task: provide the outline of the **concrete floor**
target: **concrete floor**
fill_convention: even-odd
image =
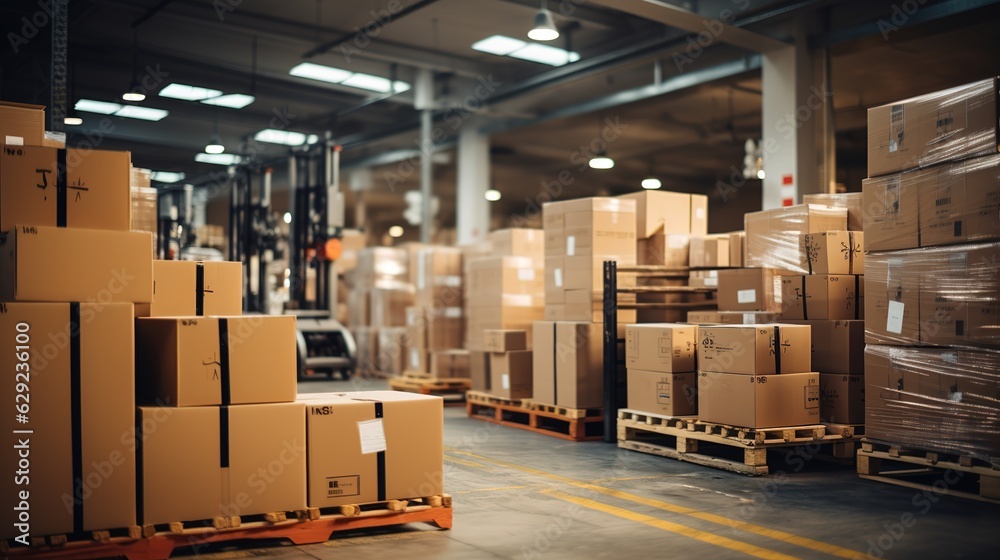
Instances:
[[[920,491],[859,479],[852,469],[830,465],[817,460],[776,462],[769,477],[753,478],[624,450],[605,443],[575,443],[467,418],[463,407],[445,408],[445,490],[454,496],[454,530],[442,532],[419,524],[335,538],[323,544],[295,547],[278,544],[267,548],[226,548],[199,552],[207,560],[265,556],[288,558],[451,558],[464,560],[493,558],[542,559],[693,557],[714,558],[969,558],[995,555],[1000,542],[1000,506],[957,498],[926,495]],[[384,388],[384,382],[315,382],[299,384],[302,392]]]

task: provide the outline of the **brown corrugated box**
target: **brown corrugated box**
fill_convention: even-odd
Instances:
[[[868,176],[874,177],[919,167],[925,167],[944,161],[994,154],[1000,146],[997,115],[998,95],[997,78],[980,81],[868,109]]]
[[[634,199],[636,203],[636,237],[640,239],[652,237],[658,232],[668,234],[686,234],[705,235],[707,231],[707,213],[708,205],[707,196],[665,191],[644,191],[622,195],[618,198]]]
[[[408,328],[404,327],[388,327],[377,330],[377,341],[376,370],[383,373],[400,374],[407,369]]]
[[[557,334],[555,346],[556,362],[556,380],[557,394],[555,403],[545,403],[577,409],[603,407],[604,386],[603,379],[603,352],[602,325],[593,323],[569,322],[559,322],[556,327]]]
[[[689,272],[688,284],[690,287],[705,288],[718,288],[718,270],[695,270]]]
[[[545,255],[544,236],[543,230],[524,228],[510,228],[508,229],[496,230],[488,234],[488,238],[492,245],[492,256],[522,256],[540,259]]]
[[[746,269],[718,270],[718,308],[722,311],[761,311],[778,312],[781,307],[781,277],[777,275],[778,270],[767,268],[750,268]]]
[[[729,232],[729,266],[736,267],[741,267],[745,266],[745,243],[746,235],[744,231]]]
[[[0,231],[7,231],[19,223],[41,226],[57,226],[118,231],[129,231],[131,227],[130,153],[122,151],[92,150],[83,151],[71,149],[65,151],[66,181],[64,190],[58,189],[59,165],[59,150],[37,146],[17,146],[5,145],[0,148]],[[61,221],[59,207],[65,204]]]
[[[560,256],[556,257],[545,257],[545,287],[544,300],[546,305],[564,303],[564,299],[565,283],[567,279],[566,267],[565,262],[567,257]]]
[[[636,243],[634,201],[623,199],[592,199],[599,202],[594,202],[592,210],[580,211],[569,211],[564,215],[565,249],[565,256],[587,256],[635,262]]]
[[[306,504],[306,415],[303,403],[281,403],[217,407],[213,406],[181,408],[140,407],[138,416],[144,430],[141,435],[142,471],[140,485],[143,495],[140,514],[142,524],[165,524],[180,519],[193,521],[223,516],[246,516],[279,511],[301,510]]]
[[[823,422],[839,424],[864,424],[865,418],[865,380],[862,374],[851,375],[843,374],[821,373],[819,377],[821,401],[820,416]]]
[[[698,417],[703,421],[741,427],[760,428],[812,425],[820,422],[820,400],[819,373],[803,373],[749,376],[725,373],[700,371],[698,375]]]
[[[695,357],[696,327],[690,325],[674,324],[631,324],[626,326],[625,361],[626,368],[664,373],[695,372]]]
[[[3,101],[0,101],[0,144],[21,144],[27,146],[43,146],[45,134],[44,126],[45,118],[45,106]]]
[[[637,242],[637,258],[638,264],[681,268],[688,267],[691,235],[686,233],[672,234],[666,234],[659,232],[647,238],[640,238]]]
[[[137,392],[143,403],[155,403],[173,406],[194,406],[280,402],[289,402],[295,400],[297,364],[295,316],[256,316],[173,318],[140,318],[136,320],[136,362],[139,373]]]
[[[22,225],[0,235],[0,301],[83,301],[148,303],[152,301],[152,259],[150,234],[137,232],[121,232]]]
[[[514,400],[532,398],[533,373],[532,368],[533,356],[530,350],[505,351],[489,353],[490,393],[499,397]]]
[[[846,208],[848,212],[847,219],[847,231],[863,231],[863,218],[864,214],[863,195],[861,192],[852,192],[850,193],[831,193],[805,194],[802,198],[803,204],[817,204],[837,207]]]
[[[351,332],[354,338],[356,347],[356,357],[357,369],[362,372],[375,370],[377,363],[377,335],[378,329],[370,327],[352,327]]]
[[[1000,273],[1000,242],[957,245],[920,250],[913,253],[906,262],[920,271],[919,306],[920,342],[937,345],[963,345],[1000,347]]]
[[[7,448],[0,455],[0,465],[10,477],[0,488],[3,504],[1,538],[10,539],[27,532],[31,537],[127,527],[135,524],[134,388],[133,313],[131,304],[5,303],[0,318],[0,332],[8,345],[0,364],[10,379],[0,387],[0,395],[11,409],[2,424]],[[19,492],[30,492],[28,528],[17,527]],[[20,453],[30,454],[30,472],[18,474]],[[74,484],[74,472],[77,468],[83,481],[82,487]],[[17,422],[16,414],[26,414],[28,422]],[[79,448],[72,444],[75,433],[79,438]],[[73,508],[74,498],[80,498],[80,507]]]
[[[306,406],[308,465],[308,507],[324,507],[440,495],[443,491],[443,402],[440,397],[389,391],[360,392],[311,395],[302,395],[302,401]]]
[[[462,315],[462,307],[433,308],[415,307],[408,307],[406,311],[406,319],[408,334],[408,345],[428,350],[444,350],[462,347],[466,319]]]
[[[153,303],[136,305],[136,315],[142,317],[193,316],[216,315],[237,315],[242,313],[243,281],[242,262],[206,262],[163,260],[153,260]]]
[[[523,350],[527,350],[527,331],[519,329],[490,329],[485,331],[484,336],[485,350],[489,352],[505,352]]]
[[[493,297],[499,300],[497,305],[489,307],[471,307],[467,308],[465,348],[484,350],[484,330],[489,329],[520,329],[528,331],[534,321],[542,320],[545,312],[541,298],[528,295],[513,295],[500,298]]]
[[[811,371],[811,355],[812,345],[811,330],[808,325],[778,324],[760,325],[736,325],[702,326],[698,328],[699,343],[697,357],[698,371],[704,371],[754,375],[802,373]]]
[[[470,262],[467,267],[468,274],[467,299],[470,307],[482,307],[496,305],[500,303],[497,299],[500,295],[523,294],[542,296],[545,292],[544,260],[525,257],[492,257],[476,259]]]
[[[630,409],[667,416],[677,416],[696,415],[698,411],[697,376],[696,372],[680,373],[665,373],[640,370],[629,368],[627,372],[627,404]]]
[[[847,229],[847,209],[828,206],[803,204],[792,206],[745,214],[744,222],[746,235],[746,256],[745,265],[749,267],[769,267],[796,273],[807,273],[806,264],[802,254],[800,240],[802,234]]]
[[[689,256],[689,266],[693,268],[714,268],[730,266],[730,240],[728,234],[718,234],[706,236],[694,236],[690,237]]]
[[[1000,154],[947,165],[936,166],[919,175],[918,185],[920,245],[924,247],[957,243],[985,241],[1000,238]]]
[[[744,324],[748,325],[755,324],[762,324],[778,322],[780,318],[778,313],[774,312],[757,312],[701,311],[692,311],[687,313],[687,322],[694,324]]]
[[[912,256],[913,252],[893,252],[883,253],[869,252],[866,257],[866,264],[864,280],[865,290],[866,344],[915,344],[919,342],[920,317],[919,302],[920,263]]]
[[[470,360],[469,351],[456,349],[432,352],[430,359],[430,372],[434,378],[470,378]]]
[[[471,389],[475,391],[489,392],[491,388],[490,355],[488,352],[476,350],[469,350],[470,362]]]
[[[808,265],[808,274],[864,274],[864,232],[831,231],[804,235],[802,242]]]
[[[555,349],[556,339],[556,329],[557,321],[535,321],[532,331],[532,367],[533,371],[532,398],[540,403],[555,404],[556,400],[556,373],[557,365]]]
[[[402,326],[406,326],[406,308],[413,306],[415,302],[415,294],[414,287],[410,284],[395,282],[388,282],[375,286],[370,292],[370,314],[371,326],[376,328]]]
[[[926,174],[925,170],[876,178],[868,178],[863,181],[865,247],[867,251],[883,251],[918,247],[920,243],[919,236],[919,195],[918,188]]]
[[[812,330],[812,369],[821,373],[854,374],[864,371],[865,321],[861,320],[810,320],[806,321],[789,321],[795,324],[808,324]]]
[[[459,248],[434,246],[420,248],[411,253],[411,276],[414,280],[416,305],[428,307],[459,307],[463,304],[462,253]]]
[[[793,275],[781,277],[782,287],[782,320],[834,319],[839,320],[864,319],[864,276],[854,275],[815,274],[811,275]]]

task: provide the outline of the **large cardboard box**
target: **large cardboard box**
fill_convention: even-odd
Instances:
[[[745,266],[745,245],[746,235],[744,231],[738,231],[729,233],[729,266],[736,267],[741,267]]]
[[[493,352],[489,354],[490,388],[490,393],[499,397],[514,400],[532,398],[533,374],[532,368],[533,356],[531,350],[518,350],[503,352]]]
[[[998,87],[996,77],[912,98],[868,109],[868,176],[874,177],[918,167],[925,167],[945,161],[962,159],[996,153],[999,145],[997,109]]]
[[[932,167],[919,177],[922,184],[918,185],[920,245],[926,246],[983,241],[1000,238],[1000,154],[946,165]]]
[[[919,316],[920,342],[926,344],[1000,347],[1000,273],[1000,242],[992,242],[920,249],[911,256],[912,265],[920,269]]]
[[[629,368],[627,372],[627,400],[628,408],[640,411],[667,416],[685,416],[698,414],[697,378],[696,372],[680,373],[667,373],[647,371]]]
[[[463,309],[459,307],[428,308],[422,307],[411,307],[406,309],[407,339],[406,345],[432,351],[458,348],[462,347],[465,327],[465,319],[462,314]]]
[[[154,403],[172,406],[197,406],[285,402],[294,401],[296,392],[297,354],[295,316],[246,316],[181,318],[140,318],[136,320],[136,361],[138,372],[138,393],[143,403]]]
[[[459,307],[463,304],[462,259],[462,252],[459,248],[434,246],[421,248],[411,255],[415,258],[410,262],[411,276],[414,280],[416,303],[421,306],[438,308],[447,307]]]
[[[560,304],[564,303],[564,299],[565,283],[567,279],[566,268],[566,257],[560,256],[556,257],[545,257],[545,268],[544,272],[545,278],[545,285],[544,300],[546,305],[553,304]]]
[[[603,350],[602,325],[588,322],[559,322],[556,326],[556,342],[555,346],[556,362],[556,405],[574,409],[599,408],[604,407]]]
[[[370,314],[371,326],[377,328],[387,327],[406,326],[406,309],[414,305],[415,301],[415,294],[414,287],[410,284],[395,282],[389,282],[375,286],[370,292]]]
[[[456,349],[432,352],[430,359],[430,372],[434,378],[470,378],[470,360],[469,351]]]
[[[859,192],[853,192],[851,193],[829,193],[805,194],[802,198],[803,204],[818,204],[822,205],[846,208],[848,212],[848,223],[847,231],[863,231],[863,225],[864,208],[863,203],[863,194]]]
[[[511,228],[507,229],[496,230],[487,234],[492,247],[491,255],[496,256],[519,256],[540,259],[545,256],[544,237],[543,230],[524,228]]]
[[[847,209],[829,206],[802,204],[798,205],[745,214],[744,221],[746,236],[746,266],[775,268],[795,273],[807,273],[806,264],[802,254],[800,240],[804,234],[847,229]]]
[[[638,264],[681,268],[689,266],[689,256],[691,235],[686,233],[667,234],[659,232],[647,238],[640,238],[637,242],[637,258]]]
[[[806,324],[811,327],[812,347],[812,369],[821,373],[854,374],[864,371],[865,327],[865,320],[809,320],[807,321],[789,321],[796,324]]]
[[[698,373],[698,416],[702,421],[749,428],[765,428],[813,425],[820,422],[820,400],[819,374],[810,372],[790,374],[750,376],[706,371]]]
[[[777,270],[768,268],[748,268],[723,270],[718,271],[718,307],[720,311],[761,311],[776,312],[781,309],[781,277],[777,275]]]
[[[66,302],[64,301],[147,303],[152,302],[152,259],[150,234],[138,232],[121,232],[20,225],[0,236],[0,301]]]
[[[140,407],[137,411],[142,433],[134,435],[143,459],[139,484],[142,494],[139,515],[143,524],[164,524],[179,520],[200,520],[223,516],[246,516],[278,511],[295,511],[306,506],[306,411],[303,403],[281,403],[218,407],[214,406],[173,408],[163,407]]]
[[[690,237],[689,258],[689,267],[694,268],[717,268],[730,266],[730,240],[728,234],[705,236],[694,236]]]
[[[408,329],[404,327],[388,327],[377,330],[377,351],[375,367],[378,372],[393,374],[401,374],[406,368],[408,341]]]
[[[488,307],[474,307],[470,306],[467,310],[466,325],[466,337],[465,348],[472,349],[484,350],[484,332],[488,329],[517,329],[530,330],[534,321],[542,320],[545,308],[540,297],[528,295],[509,295],[490,298],[498,304]]]
[[[780,317],[778,313],[772,312],[743,312],[711,311],[692,311],[687,313],[687,322],[693,324],[700,325],[723,324],[732,324],[745,325],[775,323],[779,321]]]
[[[43,146],[45,135],[45,106],[0,101],[0,144],[32,146]]]
[[[505,329],[491,329],[485,331],[485,350],[489,352],[505,352],[523,350],[527,349],[527,333],[525,330]]]
[[[488,352],[476,350],[469,350],[470,364],[471,389],[475,391],[489,392],[491,388],[490,355]]]
[[[235,315],[242,313],[243,283],[242,262],[206,262],[163,260],[153,260],[153,303],[136,305],[137,316],[145,317]]]
[[[867,251],[884,251],[919,247],[919,185],[924,182],[925,170],[905,173],[876,178],[868,178],[863,180],[864,220],[865,243]]]
[[[131,229],[130,152],[95,150],[61,150],[37,146],[21,146],[3,145],[0,149],[0,231],[6,231],[18,224],[125,231]],[[65,175],[60,174],[60,169],[65,169]]]
[[[809,274],[864,274],[864,232],[841,231],[832,231],[803,235],[803,246],[806,256]]]
[[[782,287],[782,320],[834,319],[839,320],[864,319],[864,276],[854,275],[816,274],[812,275],[794,275],[781,277]]]
[[[707,196],[665,191],[644,191],[622,195],[618,198],[633,199],[636,203],[636,237],[642,239],[651,237],[658,233],[671,234],[686,234],[705,235],[707,231],[707,215],[708,203]]]
[[[473,260],[467,266],[468,273],[467,300],[469,307],[484,307],[500,304],[497,300],[501,295],[533,295],[542,298],[545,292],[544,260],[525,257],[492,257]]]
[[[690,325],[676,324],[631,324],[626,326],[625,362],[626,368],[664,373],[695,372],[695,358],[696,328]]]
[[[921,267],[920,252],[911,251],[907,252],[868,252],[864,278],[865,290],[866,344],[887,344],[910,345],[920,343],[920,299],[919,288]]]
[[[595,202],[591,210],[567,212],[564,217],[565,245],[565,256],[598,257],[603,259],[626,260],[635,262],[636,241],[634,204],[630,200],[620,199],[593,199],[601,202]]]
[[[10,380],[0,385],[0,396],[11,408],[2,423],[7,448],[0,455],[0,465],[10,477],[0,487],[0,498],[6,506],[0,516],[3,540],[27,534],[31,537],[127,527],[135,524],[135,496],[134,415],[133,309],[131,304],[69,303],[4,303],[0,315],[0,332],[8,345],[0,358],[0,363]],[[28,503],[24,519],[18,507],[23,500]],[[18,496],[23,492],[29,493],[27,499]]]
[[[440,495],[443,491],[443,404],[441,397],[389,391],[366,391],[362,392],[302,395],[302,401],[306,406],[308,465],[308,507],[325,507]]]
[[[557,359],[556,349],[557,321],[535,321],[532,331],[532,368],[533,372],[532,397],[536,401],[547,404],[555,404],[557,392],[556,381]]]
[[[820,417],[822,422],[841,424],[864,424],[865,418],[865,382],[864,375],[860,374],[851,375],[845,374],[822,373],[819,375],[820,381],[820,394],[821,398]]]
[[[812,345],[811,330],[808,325],[778,324],[763,325],[735,325],[701,326],[698,330],[699,343],[697,357],[698,371],[731,373],[752,375],[801,373],[811,371],[811,355]]]

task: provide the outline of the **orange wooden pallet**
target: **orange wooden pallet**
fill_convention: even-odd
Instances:
[[[450,529],[452,525],[451,497],[446,495],[405,502],[392,501],[371,510],[364,505],[342,507],[328,512],[312,508],[290,518],[275,522],[259,521],[230,523],[231,528],[216,529],[212,526],[185,528],[180,524],[171,524],[170,530],[156,532],[144,538],[114,537],[101,540],[68,540],[64,535],[44,539],[36,538],[33,547],[10,546],[7,542],[0,543],[3,558],[17,558],[77,560],[123,557],[129,560],[166,560],[178,549],[189,549],[197,553],[203,547],[216,543],[270,539],[286,539],[297,545],[313,544],[327,541],[336,533],[411,523],[428,523],[442,529]]]
[[[466,403],[467,413],[470,417],[572,441],[597,441],[603,439],[603,415],[591,410],[585,413],[575,409],[563,409],[564,414],[538,406],[533,409],[525,408],[521,401],[512,401],[509,405],[502,402],[486,402],[475,398]]]

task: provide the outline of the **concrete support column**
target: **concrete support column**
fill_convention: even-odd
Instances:
[[[464,122],[459,134],[457,153],[457,243],[461,245],[484,241],[489,230],[490,224],[489,202],[485,198],[485,193],[490,187],[490,179],[489,136],[481,132],[474,119]]]

